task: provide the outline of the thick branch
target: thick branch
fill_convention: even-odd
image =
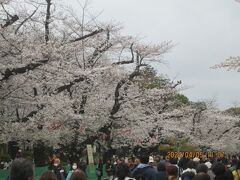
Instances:
[[[32,111],[26,116],[23,118],[19,120],[22,122],[27,122],[29,119],[30,118],[37,114],[39,111],[39,110],[43,109],[44,106],[40,106],[42,107],[37,110],[33,111]]]
[[[110,113],[111,117],[119,111],[120,107],[120,101],[119,103],[120,99],[120,91],[121,87],[125,84],[126,80],[124,79],[122,79],[117,85],[115,89],[115,99],[113,107]]]
[[[0,25],[3,27],[1,28],[5,28],[11,25],[19,19],[20,18],[16,15],[15,15],[13,16],[12,16],[10,20],[8,20],[4,25]]]
[[[54,94],[57,94],[63,92],[65,90],[69,89],[70,88],[77,83],[81,82],[85,80],[86,80],[88,79],[84,76],[82,77],[78,77],[80,78],[75,79],[71,82],[68,84],[61,86],[56,89]]]
[[[6,69],[4,73],[2,73],[3,77],[4,78],[0,79],[0,82],[6,80],[8,80],[12,75],[21,74],[22,74],[30,70],[33,70],[38,67],[42,65],[47,63],[50,60],[43,60],[39,61],[35,63],[31,63],[25,66],[26,67],[14,68],[10,70],[9,68]]]
[[[49,37],[50,31],[49,31],[50,17],[51,14],[50,13],[51,0],[46,0],[47,4],[46,21],[45,19],[45,39],[47,43],[49,41]]]
[[[235,125],[235,126],[232,127],[224,131],[217,139],[220,140],[225,134],[229,132],[233,129],[239,127]]]
[[[103,32],[103,29],[98,29],[100,30],[96,30],[88,34],[75,39],[70,41],[70,43],[73,43],[74,42],[83,40],[87,38],[95,35],[99,33]]]

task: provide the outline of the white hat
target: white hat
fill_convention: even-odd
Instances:
[[[153,163],[154,162],[154,158],[151,156],[149,156],[149,163]]]
[[[209,170],[212,166],[211,162],[206,162],[205,164],[208,168]]]
[[[195,162],[199,162],[201,160],[197,157],[196,157],[192,160]]]

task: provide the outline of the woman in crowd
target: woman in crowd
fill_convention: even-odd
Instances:
[[[40,176],[39,180],[57,180],[57,178],[55,174],[51,171],[47,171],[45,172]]]
[[[66,180],[69,180],[71,176],[73,173],[74,172],[78,170],[78,166],[76,162],[74,162],[71,167],[70,171],[68,173]]]
[[[116,176],[115,180],[131,180],[129,179],[135,180],[134,178],[130,178],[130,170],[128,165],[122,162],[123,163],[119,163],[117,166],[116,171]]]
[[[73,172],[70,178],[70,180],[86,180],[86,178],[85,173],[81,170],[77,170]]]
[[[97,179],[100,180],[101,180],[101,178],[103,174],[103,163],[101,159],[99,159],[99,162],[97,167],[96,170]]]

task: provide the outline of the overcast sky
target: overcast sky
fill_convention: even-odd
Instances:
[[[114,20],[116,22],[121,22],[124,26],[124,32],[131,35],[137,35],[141,37],[145,37],[145,41],[156,43],[167,40],[171,40],[178,45],[164,58],[168,65],[155,66],[159,73],[167,74],[171,79],[182,80],[183,84],[190,87],[190,88],[181,92],[190,98],[190,100],[195,101],[209,99],[216,99],[219,108],[223,109],[231,106],[235,103],[240,104],[240,72],[226,71],[225,69],[215,70],[209,68],[213,65],[219,63],[230,56],[240,55],[240,4],[233,0],[155,0],[89,0],[92,13],[103,12],[99,18],[106,21]],[[69,0],[68,2],[74,4],[74,9],[79,10],[76,0]]]

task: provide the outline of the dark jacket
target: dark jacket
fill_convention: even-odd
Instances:
[[[103,164],[101,163],[99,163],[96,169],[97,171],[101,171],[99,172],[101,173],[96,175],[100,177],[103,176]]]
[[[166,172],[162,171],[158,172],[157,173],[157,180],[167,180],[168,179],[167,176]]]
[[[133,172],[133,177],[137,180],[157,180],[157,171],[151,166],[143,164],[140,164]]]
[[[64,168],[61,166],[53,166],[53,169],[52,170],[57,177],[57,180],[65,180],[66,176],[66,172]]]
[[[114,165],[111,163],[106,163],[106,172],[108,176],[112,176],[114,172]]]

